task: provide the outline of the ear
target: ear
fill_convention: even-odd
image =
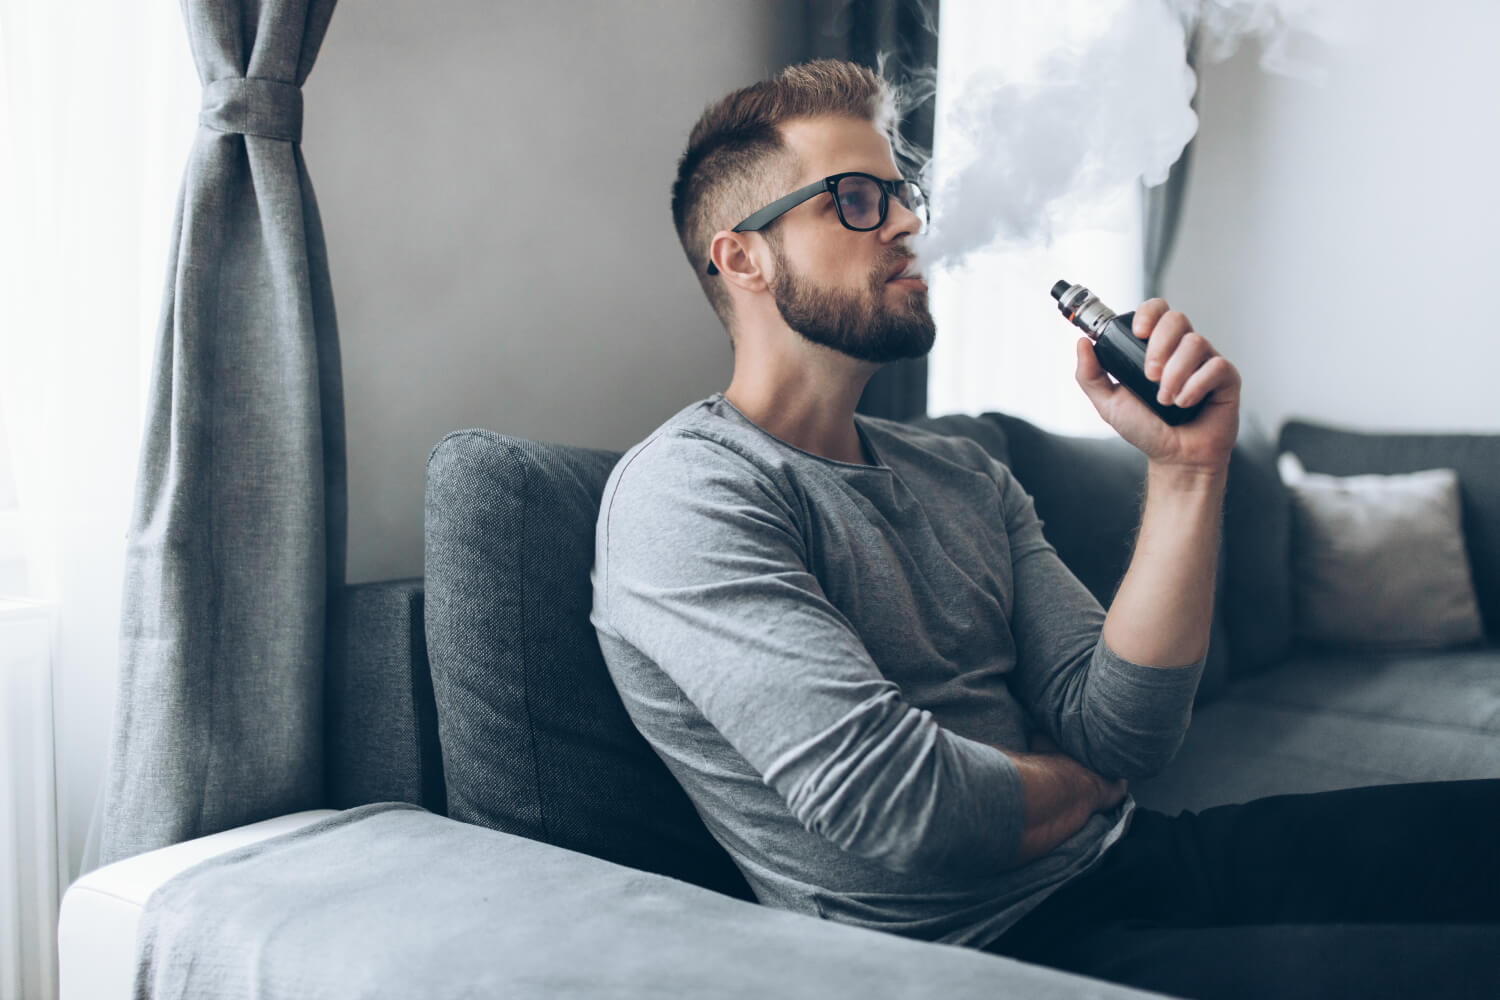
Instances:
[[[720,230],[713,238],[710,248],[710,259],[717,268],[723,280],[749,291],[764,291],[768,286],[769,275],[762,269],[761,260],[767,257],[764,241],[758,238],[752,242],[750,233],[737,233],[727,230]]]

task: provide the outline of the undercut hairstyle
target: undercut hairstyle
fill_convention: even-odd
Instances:
[[[895,92],[878,73],[856,63],[825,59],[788,67],[773,77],[733,92],[708,107],[692,130],[672,188],[672,214],[678,237],[707,297],[733,339],[732,303],[722,278],[706,274],[713,234],[735,225],[768,202],[789,192],[783,189],[797,174],[797,165],[782,139],[781,126],[789,120],[819,116],[840,116],[871,122],[889,138],[897,118]]]

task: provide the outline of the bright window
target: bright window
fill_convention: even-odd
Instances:
[[[1049,247],[1043,239],[973,255],[961,269],[930,274],[930,298],[939,333],[929,359],[929,413],[1004,411],[1059,433],[1113,435],[1076,383],[1074,345],[1081,334],[1062,319],[1048,291],[1059,278],[1084,284],[1118,312],[1134,309],[1143,297],[1139,182],[1131,182],[1109,192],[1089,214],[1090,227],[1059,232]],[[941,10],[936,125],[934,143],[935,191],[940,189],[945,158],[972,140],[952,124],[952,112],[970,80],[1000,71],[1021,76],[1035,72],[1044,54],[1058,44],[1073,44],[1101,29],[1097,5],[1079,2],[1036,3],[1032,0],[944,0]]]

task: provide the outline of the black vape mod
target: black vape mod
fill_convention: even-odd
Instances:
[[[1084,331],[1093,342],[1094,351],[1101,366],[1128,388],[1165,422],[1173,426],[1192,421],[1204,404],[1203,400],[1187,408],[1159,403],[1157,396],[1161,385],[1146,376],[1144,367],[1148,340],[1136,336],[1132,331],[1133,311],[1117,315],[1084,286],[1060,280],[1051,288],[1051,295],[1057,301],[1060,312],[1072,323]]]

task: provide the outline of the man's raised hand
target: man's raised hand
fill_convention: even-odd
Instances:
[[[1136,309],[1131,330],[1139,338],[1148,339],[1145,376],[1160,383],[1159,402],[1185,407],[1204,401],[1203,409],[1192,421],[1175,427],[1164,422],[1123,385],[1114,384],[1099,363],[1088,337],[1078,339],[1076,379],[1103,419],[1153,463],[1189,471],[1223,471],[1237,436],[1241,381],[1240,372],[1199,333],[1184,314],[1171,309],[1163,298],[1152,298]]]

